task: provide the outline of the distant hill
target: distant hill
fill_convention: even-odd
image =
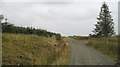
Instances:
[[[2,23],[2,33],[9,33],[22,34],[32,34],[40,36],[50,37],[54,35],[55,35],[58,40],[59,38],[60,40],[61,36],[59,33],[55,33],[47,31],[48,30],[37,29],[30,27],[25,27],[27,28],[23,27],[15,26],[15,25],[7,22],[3,22],[5,23]]]

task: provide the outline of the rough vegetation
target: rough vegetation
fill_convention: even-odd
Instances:
[[[116,36],[112,37],[104,38],[93,38],[89,39],[87,45],[97,50],[106,55],[110,56],[113,60],[117,61],[118,59],[118,37],[114,37]]]
[[[56,36],[56,39],[60,39],[61,37],[62,36],[58,33],[49,32],[49,31],[41,29],[37,29],[32,27],[23,27],[15,26],[14,24],[8,23],[7,18],[6,21],[4,23],[0,23],[2,24],[2,33],[11,33],[20,34],[18,33],[23,34],[32,34],[40,36],[50,37],[54,35]]]
[[[57,40],[55,36],[49,37],[48,39],[48,37],[33,35],[17,34],[13,34],[3,33],[2,38],[2,64],[5,65],[57,65],[62,64],[60,65],[68,64],[69,62],[69,51],[70,51],[67,43],[65,39]]]

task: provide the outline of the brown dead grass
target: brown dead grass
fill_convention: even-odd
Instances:
[[[2,64],[5,65],[18,65],[16,64],[25,65],[61,65],[68,64],[69,62],[69,57],[68,59],[70,52],[69,54],[70,50],[69,52],[69,46],[68,46],[66,41],[64,39],[58,40],[57,41],[55,36],[53,36],[48,38],[46,37],[34,35],[17,34],[13,34],[3,33],[2,38],[2,49],[3,47],[2,52],[3,56],[2,57]]]

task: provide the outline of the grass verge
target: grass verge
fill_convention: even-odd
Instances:
[[[104,54],[109,56],[110,57],[115,61],[117,61],[118,57],[118,37],[109,37],[107,38],[94,38],[88,39],[88,41],[87,45],[95,49]]]
[[[68,64],[69,62],[69,48],[66,41],[64,39],[58,40],[57,41],[55,36],[53,36],[48,38],[43,36],[32,35],[18,34],[13,34],[3,33],[2,36],[2,64],[5,65],[19,65],[17,64],[22,65],[61,65]]]

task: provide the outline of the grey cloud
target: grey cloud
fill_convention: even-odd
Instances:
[[[2,0],[2,2],[101,2],[105,1],[110,2],[118,2],[120,0]]]
[[[73,0],[2,0],[2,2],[73,2]]]

